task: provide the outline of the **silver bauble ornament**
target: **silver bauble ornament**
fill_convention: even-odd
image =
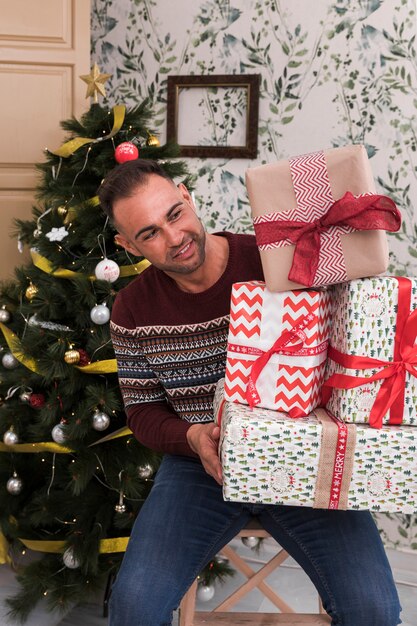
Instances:
[[[3,306],[0,310],[0,322],[5,323],[7,323],[10,319],[11,316],[9,311]]]
[[[151,465],[149,464],[145,464],[143,465],[138,467],[138,474],[140,478],[144,479],[148,479],[153,475],[154,471]]]
[[[19,364],[19,362],[12,353],[8,352],[6,352],[2,357],[2,365],[7,369],[12,369],[16,368]]]
[[[90,315],[91,320],[96,324],[101,325],[105,324],[109,321],[110,317],[110,310],[105,303],[94,306],[91,310]]]
[[[211,585],[199,584],[197,589],[196,596],[199,601],[206,602],[210,601],[214,596],[215,594],[215,589],[213,585]]]
[[[259,542],[259,538],[257,537],[251,536],[249,537],[244,537],[241,539],[242,543],[247,547],[252,548],[258,547],[257,546]]]
[[[63,561],[66,567],[70,569],[76,569],[81,566],[79,561],[75,556],[72,547],[68,547],[63,554]]]
[[[55,442],[59,444],[63,444],[66,440],[65,426],[62,423],[55,425],[53,429],[51,434],[52,438]]]
[[[107,429],[110,424],[110,419],[109,415],[102,411],[96,410],[98,411],[95,411],[92,418],[93,424],[93,428],[98,431],[102,431],[106,429]]]
[[[27,391],[23,391],[19,396],[19,398],[21,401],[26,403],[29,402],[31,396],[31,392]]]
[[[115,282],[118,278],[120,274],[120,268],[115,261],[113,261],[105,257],[103,260],[99,262],[95,268],[95,274],[97,279],[101,280],[105,280],[109,282]]]
[[[18,443],[19,439],[17,434],[16,433],[13,428],[11,428],[5,432],[3,436],[3,441],[5,445],[12,446]]]
[[[18,476],[16,472],[14,472],[12,477],[7,481],[6,488],[8,492],[12,495],[17,495],[21,493],[23,487],[23,483],[19,476]]]

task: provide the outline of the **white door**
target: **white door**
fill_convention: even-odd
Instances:
[[[62,143],[64,135],[59,123],[73,115],[78,116],[88,108],[90,102],[85,98],[86,86],[78,76],[90,72],[90,0],[37,0],[33,2],[26,0],[0,0],[0,279],[12,277],[14,267],[23,263],[28,254],[23,255],[18,252],[16,239],[11,236],[14,230],[13,217],[27,219],[31,217],[31,206],[36,203],[34,196],[37,174],[33,164],[44,161],[43,151],[45,147],[55,149]]]

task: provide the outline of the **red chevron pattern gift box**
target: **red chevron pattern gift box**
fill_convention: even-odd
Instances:
[[[266,285],[270,291],[285,291],[293,289],[334,284],[357,278],[377,275],[386,271],[388,264],[388,251],[386,231],[399,231],[401,219],[399,211],[393,201],[386,196],[376,195],[373,177],[366,151],[363,145],[351,145],[303,155],[248,169],[246,173],[246,184],[251,207],[255,232],[263,266]]]
[[[301,290],[277,293],[270,292],[261,281],[235,283],[232,288],[225,382],[225,397],[228,401],[264,407],[270,409],[284,411],[295,417],[308,414],[321,400],[320,392],[324,377],[326,355],[330,330],[332,301],[328,290]]]
[[[335,304],[323,399],[328,409],[337,417],[347,422],[367,423],[378,429],[384,424],[395,425],[404,424],[417,426],[417,278],[383,276],[356,280],[332,287]]]
[[[253,411],[247,406],[224,401],[223,381],[219,381],[214,398],[215,418],[221,429],[219,450],[223,475],[223,498],[229,501],[274,504],[326,509],[349,509],[412,514],[417,511],[417,457],[415,453],[417,441],[417,428],[410,426],[384,426],[377,431],[366,424],[347,424],[333,417],[321,408],[306,416],[293,420],[284,413],[256,407]]]

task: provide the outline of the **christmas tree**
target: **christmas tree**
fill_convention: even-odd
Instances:
[[[73,118],[61,123],[68,137],[60,148],[45,152],[45,162],[39,165],[40,177],[32,220],[17,222],[19,242],[30,247],[31,262],[15,271],[16,279],[0,284],[0,431],[3,438],[0,451],[0,551],[4,560],[14,560],[22,590],[9,601],[12,618],[25,622],[36,603],[44,597],[50,609],[66,609],[100,587],[117,571],[135,518],[148,493],[160,458],[135,440],[126,426],[108,323],[115,294],[148,265],[146,260],[130,256],[114,243],[114,230],[100,209],[96,192],[107,172],[122,160],[139,157],[157,159],[171,176],[190,184],[185,163],[177,159],[178,147],[173,144],[161,145],[150,128],[152,113],[146,102],[129,110],[123,105],[107,107],[97,103],[97,93],[105,95],[104,84],[108,77],[94,66],[89,75],[81,77],[88,84],[87,95],[95,98],[89,110],[78,120]],[[20,556],[28,548],[40,556],[24,567],[19,566]]]

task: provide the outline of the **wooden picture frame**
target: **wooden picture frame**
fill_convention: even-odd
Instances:
[[[181,157],[257,158],[257,154],[260,75],[245,74],[241,75],[202,75],[168,76],[167,109],[167,141],[173,141],[179,144]]]

